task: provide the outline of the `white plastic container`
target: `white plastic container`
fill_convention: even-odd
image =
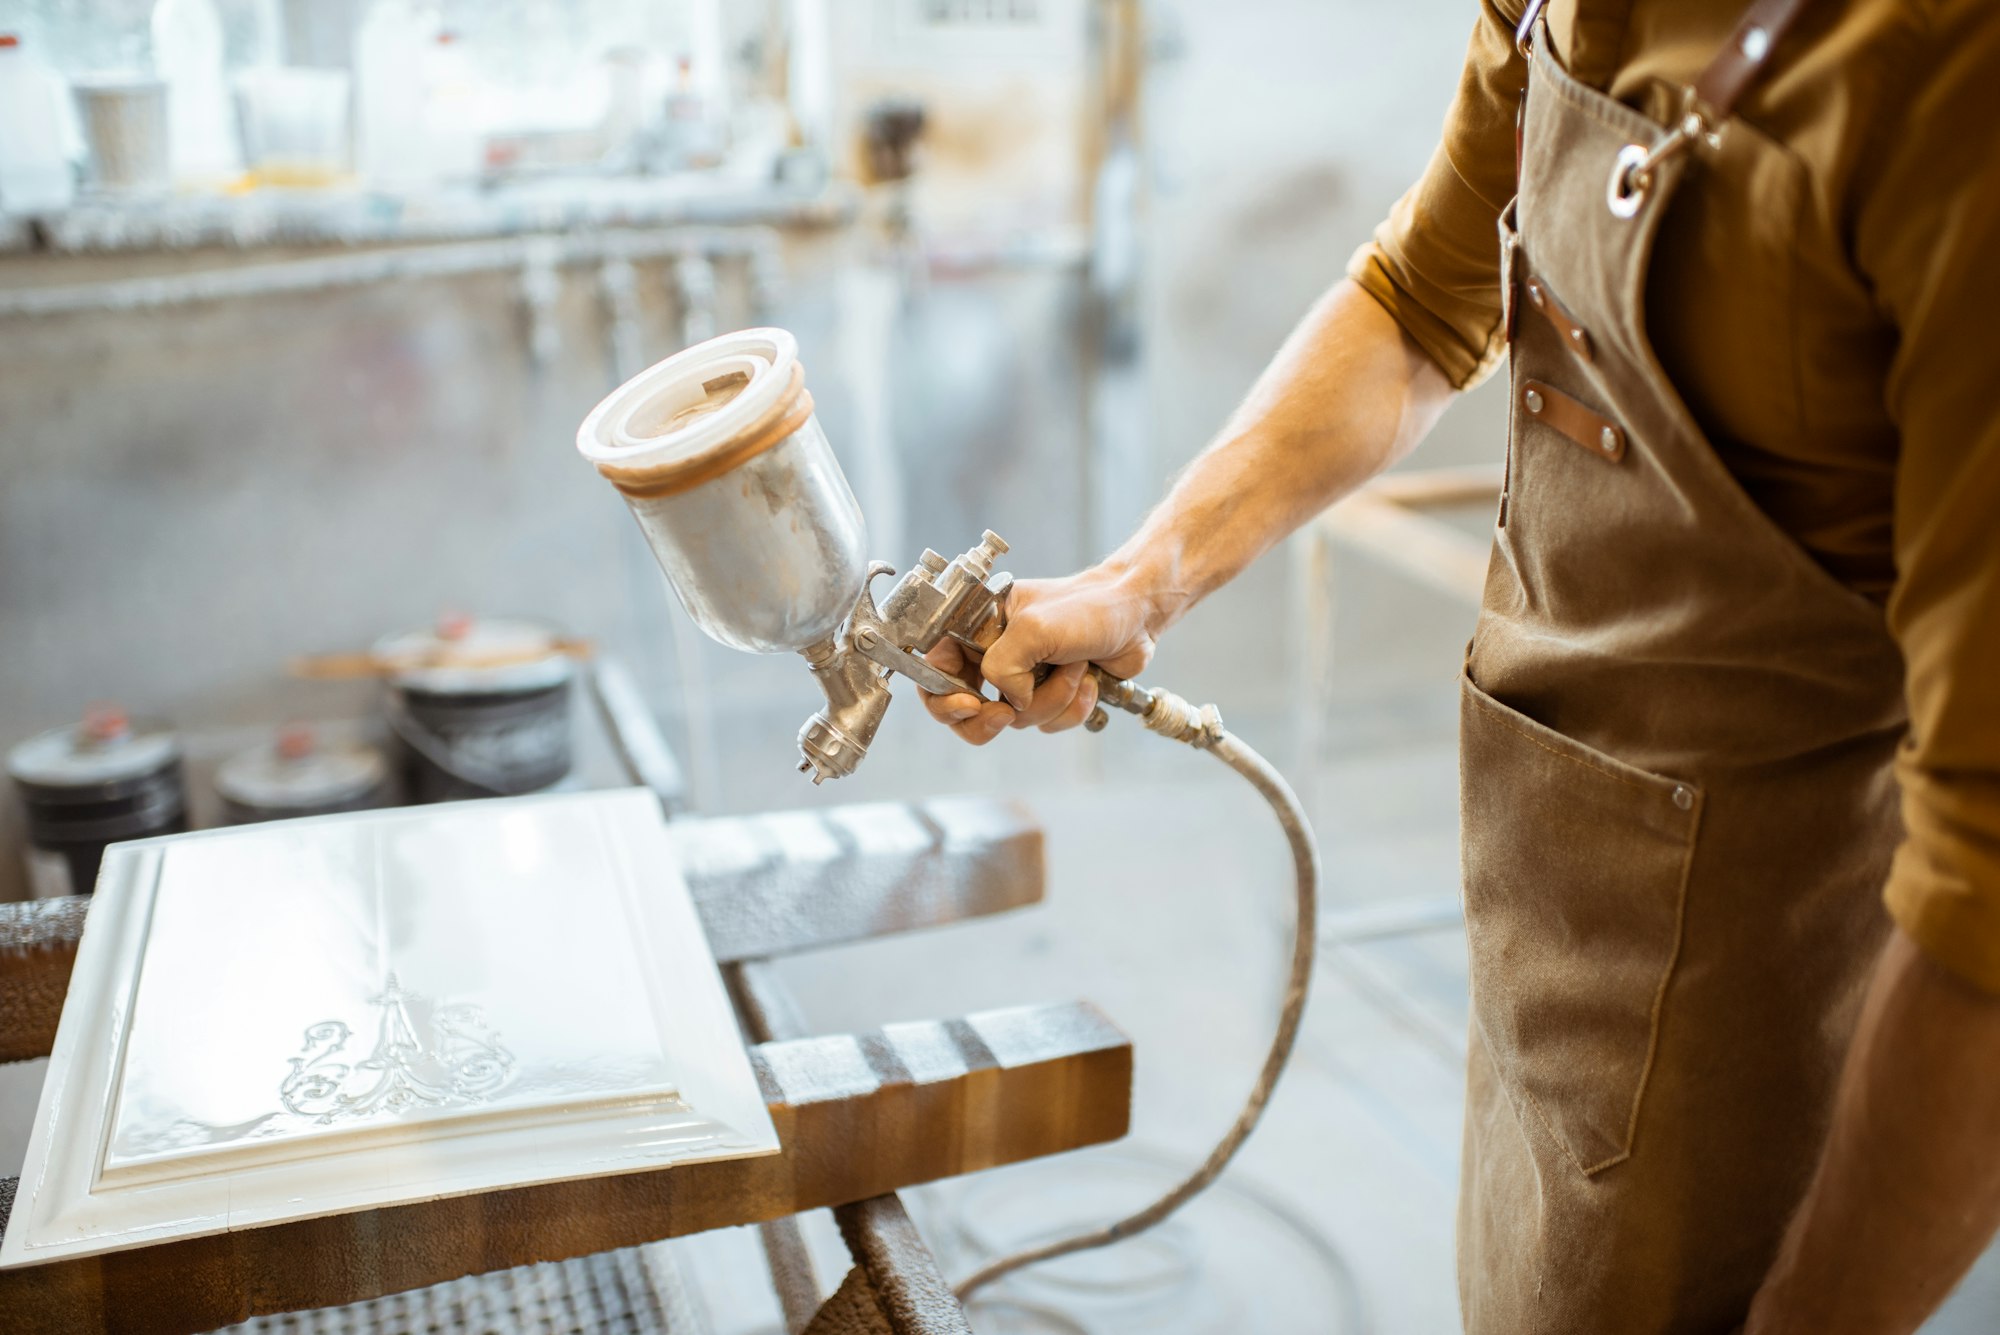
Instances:
[[[282,66],[243,71],[234,80],[247,162],[266,185],[320,186],[332,183],[348,171],[350,139],[349,112],[349,76],[346,71]]]
[[[356,167],[365,184],[392,189],[410,188],[433,180],[434,166],[426,117],[425,70],[436,27],[411,0],[374,0],[364,15],[355,37],[355,89]]]
[[[142,196],[166,191],[171,183],[171,172],[166,85],[151,76],[107,73],[80,77],[75,83],[75,101],[89,144],[89,182],[95,192]]]
[[[75,182],[68,149],[76,136],[63,80],[53,70],[33,59],[14,34],[0,34],[0,213],[31,214],[54,212],[67,208],[73,199]]]
[[[240,171],[242,162],[224,70],[224,37],[222,21],[213,0],[158,0],[150,16],[155,68],[167,85],[168,142],[172,174],[177,183],[210,186],[222,184]]]
[[[833,635],[851,611],[867,577],[866,536],[860,508],[814,415],[793,336],[767,327],[726,335],[686,349],[628,381],[594,409],[579,429],[578,448],[623,494],[688,615],[708,634],[730,647],[758,653],[800,651]]]
[[[424,107],[422,117],[433,176],[444,181],[471,181],[484,171],[486,135],[491,119],[489,100],[474,64],[458,34],[448,30],[435,33],[426,49],[423,67]]]

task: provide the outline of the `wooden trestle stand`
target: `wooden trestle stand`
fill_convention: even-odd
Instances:
[[[201,1332],[267,1314],[347,1304],[531,1263],[559,1261],[725,1226],[760,1223],[788,1329],[820,1335],[970,1335],[964,1315],[893,1192],[912,1185],[1117,1139],[1128,1130],[1132,1065],[1130,1042],[1087,1003],[1022,1008],[836,1036],[806,1037],[765,961],[776,956],[999,912],[1039,902],[1045,889],[1042,834],[1019,806],[977,798],[726,819],[682,818],[669,826],[716,958],[721,963],[782,1148],[776,1156],[683,1164],[663,1170],[568,1180],[289,1222],[0,1271],[0,1325],[12,1335],[64,1332]],[[0,1061],[22,1061],[49,1054],[89,899],[0,904]],[[793,1215],[832,1206],[855,1265],[832,1298],[822,1301]],[[619,751],[641,783],[660,750],[651,717],[599,693]],[[16,1180],[0,1180],[0,1229],[12,1205]]]

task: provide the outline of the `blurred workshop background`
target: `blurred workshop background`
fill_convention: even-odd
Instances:
[[[0,815],[0,900],[63,889],[89,874],[76,842],[349,805],[627,782],[592,700],[606,692],[658,718],[684,809],[707,815],[971,791],[1023,796],[1050,831],[1050,903],[1005,921],[828,952],[784,969],[817,1030],[1085,994],[1133,1033],[1138,1053],[1135,1136],[1125,1146],[914,1193],[920,1223],[950,1269],[1143,1196],[1196,1157],[1234,1115],[1277,1006],[1289,888],[1284,849],[1255,796],[1202,760],[1116,724],[1105,735],[1009,735],[976,752],[899,705],[858,777],[818,790],[793,773],[795,731],[820,701],[797,660],[734,654],[693,630],[618,498],[573,450],[578,421],[617,382],[696,340],[766,323],[796,332],[820,418],[868,516],[871,553],[897,566],[1001,532],[1017,575],[1064,574],[1115,546],[1197,449],[1430,153],[1476,11],[1468,0],[365,0],[0,0],[0,739],[16,778]],[[980,1331],[1441,1332],[1457,1329],[1451,1250],[1466,995],[1456,900],[1456,690],[1503,442],[1504,402],[1487,388],[1470,394],[1395,482],[1272,554],[1168,637],[1150,677],[1222,712],[1294,778],[1326,844],[1330,897],[1315,1012],[1267,1123],[1223,1188],[1150,1240],[1013,1279],[972,1311]],[[735,1335],[781,1328],[753,1238],[732,1231],[659,1247],[652,1274],[680,1326]],[[441,643],[491,646],[507,666],[451,676],[371,673],[370,654]],[[0,1177],[17,1173],[40,1070],[0,1067]],[[65,774],[128,782],[110,827],[79,835]],[[1983,1273],[1931,1330],[1993,1330],[2000,1277]]]

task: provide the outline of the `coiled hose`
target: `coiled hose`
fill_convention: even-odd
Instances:
[[[1162,1223],[1218,1178],[1256,1127],[1295,1046],[1314,968],[1320,868],[1317,846],[1304,811],[1288,783],[1267,760],[1224,728],[1214,705],[1196,707],[1169,691],[1145,687],[1092,669],[1099,686],[1099,702],[1137,715],[1149,730],[1214,754],[1258,790],[1275,812],[1291,849],[1295,870],[1296,914],[1288,979],[1276,1031],[1249,1096],[1234,1123],[1192,1174],[1155,1202],[1108,1225],[1042,1244],[989,1262],[955,1286],[960,1302],[1006,1275],[1036,1263],[1114,1244]],[[1094,716],[1093,731],[1104,724]]]

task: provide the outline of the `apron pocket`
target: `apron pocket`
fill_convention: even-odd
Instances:
[[[1582,1172],[1592,1176],[1630,1157],[1666,990],[1678,951],[1684,898],[1703,798],[1698,786],[1635,768],[1553,731],[1482,692],[1467,672],[1461,712],[1461,784],[1465,907],[1471,964],[1473,1021],[1519,1119],[1538,1121]]]

